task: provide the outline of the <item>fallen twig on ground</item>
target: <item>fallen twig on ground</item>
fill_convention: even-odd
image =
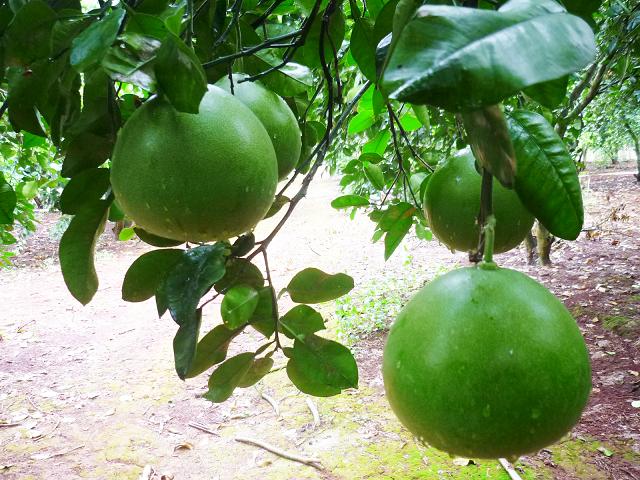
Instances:
[[[80,445],[70,449],[49,454],[43,453],[45,454],[37,454],[31,455],[30,459],[37,460],[44,460],[52,458],[66,455],[84,447],[84,445]]]
[[[261,397],[271,405],[276,415],[276,417],[280,417],[280,412],[278,403],[274,398],[269,395],[265,393],[261,393]]]
[[[499,458],[498,460],[500,464],[504,469],[512,480],[522,480],[522,479],[513,467],[507,460],[503,458]]]
[[[188,426],[213,435],[219,436],[219,433],[218,433],[205,425],[198,422],[190,422],[189,421]]]
[[[257,440],[245,437],[236,437],[235,440],[241,443],[243,443],[261,448],[283,458],[300,463],[310,466],[319,470],[323,470],[319,459],[309,458],[298,455],[293,453],[287,452],[276,447]]]
[[[315,427],[319,426],[321,422],[320,419],[319,411],[318,411],[317,407],[311,398],[307,397],[306,400],[307,405],[312,414],[313,418],[314,427]]]
[[[0,428],[3,427],[13,427],[22,425],[22,424],[18,422],[19,423],[0,423]]]

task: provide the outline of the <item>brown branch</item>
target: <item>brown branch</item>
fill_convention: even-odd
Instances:
[[[319,459],[305,457],[292,453],[288,452],[264,442],[246,437],[237,437],[234,439],[238,442],[258,447],[268,451],[282,458],[283,458],[310,466],[319,470],[323,470]]]

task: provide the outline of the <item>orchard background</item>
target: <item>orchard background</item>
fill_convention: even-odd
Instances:
[[[514,463],[522,478],[640,478],[638,351],[639,239],[638,184],[640,180],[639,105],[640,8],[632,2],[563,2],[575,27],[595,32],[595,44],[578,48],[550,26],[543,47],[522,25],[519,39],[491,66],[504,77],[485,79],[480,61],[483,51],[507,48],[496,33],[470,53],[452,40],[478,80],[472,87],[427,79],[414,106],[385,98],[382,70],[403,72],[397,61],[385,59],[390,31],[400,33],[418,4],[407,2],[188,2],[181,4],[151,1],[96,5],[34,0],[0,6],[3,61],[0,202],[1,320],[0,471],[9,478],[161,478],[162,474],[183,478],[487,478],[507,478],[510,473],[497,462],[455,459],[416,443],[397,422],[385,402],[379,366],[386,329],[410,295],[435,276],[469,261],[465,254],[452,255],[433,238],[421,209],[423,185],[438,162],[469,145],[490,157],[502,154],[473,134],[481,129],[468,108],[491,113],[499,101],[506,116],[549,126],[542,139],[555,148],[561,167],[576,163],[585,207],[584,222],[550,224],[552,217],[577,218],[576,180],[559,175],[547,186],[540,178],[520,179],[519,195],[537,206],[538,224],[521,249],[499,256],[498,262],[536,277],[562,299],[578,321],[591,352],[594,390],[582,421],[563,441]],[[315,306],[328,325],[324,336],[350,346],[359,364],[358,391],[348,384],[329,386],[345,392],[329,399],[311,399],[286,380],[284,355],[276,353],[273,372],[219,405],[200,398],[207,392],[205,375],[181,383],[175,376],[170,343],[176,329],[167,316],[157,320],[152,302],[125,304],[119,297],[123,276],[135,258],[151,249],[114,207],[95,254],[100,286],[68,278],[91,278],[92,247],[72,252],[84,267],[68,272],[65,287],[56,258],[59,238],[87,199],[104,196],[108,187],[76,180],[61,203],[61,195],[70,180],[108,164],[117,129],[154,92],[167,97],[178,110],[197,107],[204,88],[233,71],[243,71],[285,98],[296,115],[302,132],[303,149],[295,175],[279,186],[273,216],[256,227],[257,253],[269,255],[268,284],[278,290],[307,267],[350,274],[357,286],[343,297]],[[236,441],[244,436],[273,445],[314,465],[308,467]],[[260,336],[248,329],[233,342],[230,354],[260,348]],[[513,1],[510,8],[550,13],[562,8],[560,3]],[[548,48],[557,55],[544,71],[514,66],[518,54],[534,65]],[[203,333],[220,322],[218,296],[204,310]],[[545,200],[561,191],[572,200],[552,216]],[[509,184],[508,161],[482,165]],[[404,55],[429,56],[431,49],[408,47],[400,41],[394,47]],[[494,11],[505,2],[466,2],[464,6]],[[285,295],[276,309],[283,314],[293,305]],[[313,394],[316,378],[295,385]],[[66,287],[84,303],[94,297],[86,308],[74,302]]]

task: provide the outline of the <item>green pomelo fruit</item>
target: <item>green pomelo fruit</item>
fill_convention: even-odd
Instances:
[[[438,239],[452,249],[462,251],[471,251],[477,248],[480,230],[477,219],[480,208],[481,178],[474,166],[475,160],[470,152],[446,160],[432,175],[427,187],[424,199],[424,212],[428,219],[431,230]],[[532,227],[534,218],[520,201],[515,191],[504,188],[500,183],[494,180],[493,185],[493,211],[496,221],[494,253],[506,252],[520,244]]]
[[[263,124],[271,139],[275,150],[278,164],[278,176],[280,180],[284,179],[295,167],[300,157],[302,145],[300,128],[292,111],[282,98],[259,83],[255,82],[247,82],[237,83],[244,77],[240,75],[234,75],[234,96],[250,108]],[[228,77],[223,77],[215,84],[230,92],[230,82]]]
[[[227,239],[252,229],[264,216],[272,204],[277,184],[277,164],[273,147],[265,128],[247,106],[220,88],[211,86],[201,101],[199,114],[182,113],[177,111],[164,99],[158,97],[148,101],[135,112],[120,131],[112,158],[111,182],[116,199],[124,212],[147,232],[169,239],[198,242]]]
[[[576,424],[587,401],[591,386],[591,373],[587,349],[575,321],[561,302],[539,283],[517,271],[498,268],[493,270],[480,266],[455,270],[436,279],[419,291],[402,310],[390,331],[384,351],[383,374],[387,396],[392,408],[402,423],[421,440],[441,450],[468,458],[491,458],[512,457],[536,451],[558,440]]]

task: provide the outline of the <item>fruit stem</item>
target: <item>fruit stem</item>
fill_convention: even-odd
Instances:
[[[482,258],[486,246],[485,227],[489,218],[493,215],[492,195],[493,189],[493,176],[487,169],[482,169],[482,181],[481,190],[480,209],[477,220],[478,224],[480,227],[480,235],[477,250],[470,253],[470,260],[475,263],[479,262]],[[493,240],[492,238],[491,248],[491,252],[493,252]]]
[[[492,213],[487,219],[483,227],[484,241],[484,248],[483,265],[496,265],[493,261],[494,240],[495,236],[495,228],[496,222],[495,217]]]

